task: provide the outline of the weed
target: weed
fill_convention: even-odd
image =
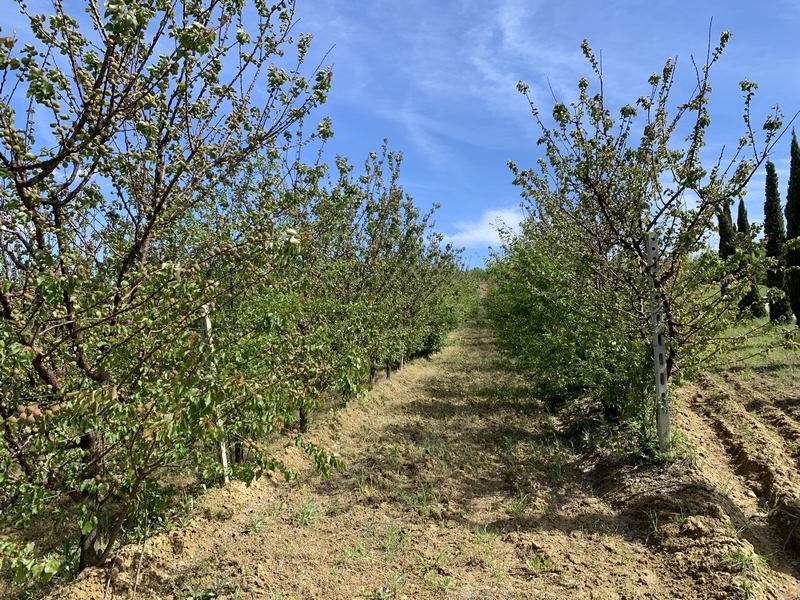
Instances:
[[[395,596],[387,587],[382,586],[370,594],[364,597],[368,600],[389,600]]]
[[[417,573],[422,576],[435,572],[437,573],[443,571],[450,563],[453,557],[447,550],[441,550],[434,559],[428,559],[421,552],[417,551],[417,560],[418,564]]]
[[[501,578],[505,571],[505,565],[500,561],[496,560],[491,556],[491,552],[487,548],[486,555],[486,560],[487,564],[491,570],[493,577],[499,582]]]
[[[209,520],[218,521],[227,521],[233,518],[233,511],[226,507],[222,507],[218,506],[213,508],[205,508],[204,513],[205,517]]]
[[[379,540],[383,550],[386,554],[386,559],[387,563],[393,562],[397,554],[405,545],[409,532],[394,524],[388,526],[383,536]]]
[[[520,493],[520,495],[515,499],[507,502],[502,506],[507,514],[517,520],[525,520],[528,507],[529,499],[525,494]]]
[[[365,547],[363,539],[357,539],[356,546],[352,549],[345,549],[336,557],[335,562],[336,564],[341,565],[352,558],[361,558],[365,560],[375,560],[369,553]]]
[[[627,565],[634,556],[634,555],[621,548],[618,548],[616,554],[617,552],[617,564],[624,566]]]
[[[452,577],[448,575],[443,575],[437,572],[430,572],[423,578],[426,584],[432,591],[437,592],[445,591],[451,587],[452,583]]]
[[[534,575],[538,575],[547,571],[548,571],[551,565],[551,561],[547,558],[533,553],[529,553],[523,558],[528,572]]]
[[[366,492],[367,484],[367,479],[365,471],[361,471],[356,478],[356,482],[357,492],[359,498],[363,498]]]
[[[449,454],[449,450],[446,438],[441,432],[434,432],[422,440],[422,446],[425,452],[438,458],[443,461],[446,461]]]
[[[745,531],[750,527],[750,520],[748,518],[740,527],[736,527],[731,523],[726,524],[726,532],[732,537],[737,538]]]
[[[373,600],[388,600],[397,597],[400,591],[405,584],[405,577],[402,573],[392,572],[387,577],[385,585],[382,586],[370,594],[367,598]]]
[[[486,525],[482,526],[473,526],[473,532],[474,540],[476,544],[483,544],[490,545],[497,536],[494,532],[488,532]]]
[[[259,513],[255,513],[251,516],[249,525],[244,528],[244,533],[248,533],[266,531],[270,525],[266,522],[264,514]]]
[[[756,554],[747,554],[740,549],[735,552],[724,554],[720,557],[722,564],[730,565],[736,572],[746,573],[757,570],[758,568],[767,564],[767,560],[764,556]]]
[[[434,497],[432,492],[423,487],[420,491],[400,491],[401,498],[421,517],[426,518],[430,517],[434,509],[438,507],[438,503]]]
[[[772,503],[766,503],[764,509],[757,514],[762,518],[769,519],[775,512],[779,511],[782,503],[780,496],[776,496]]]
[[[748,600],[752,599],[755,589],[755,581],[750,580],[746,577],[742,577],[740,582],[732,586],[734,590],[737,594],[742,600]]]
[[[274,518],[278,517],[283,511],[284,504],[282,500],[275,500],[272,505],[269,512],[269,515]]]
[[[174,593],[175,600],[206,600],[216,598],[225,589],[226,585],[224,579],[218,577],[212,585],[208,587],[204,586],[201,582],[186,582],[183,589]]]
[[[681,529],[685,528],[686,523],[689,515],[686,512],[682,504],[680,507],[680,513],[678,517],[677,516],[677,521],[681,528]]]
[[[393,443],[389,445],[387,449],[390,456],[394,459],[395,459],[399,458],[400,452],[400,448],[399,444],[395,443]]]
[[[580,585],[579,582],[573,579],[568,579],[563,571],[559,575],[559,585],[568,589],[572,589],[576,588]]]
[[[659,531],[659,514],[657,510],[653,509],[647,509],[645,513],[650,523],[650,527],[652,535],[657,535]]]
[[[300,502],[297,510],[293,517],[293,521],[297,524],[302,525],[310,525],[317,521],[321,516],[318,504],[312,499],[308,497],[303,497]]]
[[[517,434],[515,435],[507,436],[503,436],[503,443],[507,451],[513,452],[515,445],[521,440],[521,436]]]
[[[297,568],[295,576],[295,580],[298,584],[302,584],[305,578],[306,570],[304,566],[302,565],[298,565]]]
[[[564,466],[563,462],[559,461],[554,461],[550,467],[550,473],[553,479],[559,483],[563,481],[565,476]]]
[[[59,552],[57,553],[62,557],[61,560],[60,573],[66,573],[69,577],[78,573],[78,569],[80,552],[78,543],[74,541],[63,541]]]
[[[326,508],[325,514],[329,516],[338,514],[341,510],[341,501],[338,496],[332,499]]]

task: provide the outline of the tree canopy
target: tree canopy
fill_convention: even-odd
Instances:
[[[541,127],[545,156],[534,169],[510,165],[529,211],[519,235],[506,234],[503,255],[497,256],[491,269],[496,281],[488,304],[502,341],[524,366],[534,369],[555,394],[565,398],[592,397],[601,404],[606,418],[631,418],[646,425],[652,412],[653,363],[649,348],[653,333],[649,294],[658,293],[664,304],[663,331],[667,341],[667,372],[672,375],[689,372],[708,362],[730,342],[724,332],[739,317],[738,302],[751,287],[750,280],[760,267],[757,255],[743,269],[740,251],[750,255],[750,242],[742,236],[719,255],[708,251],[708,239],[717,229],[714,222],[744,190],[756,168],[765,160],[781,127],[781,114],[773,113],[763,122],[764,140],[756,140],[750,109],[756,85],[746,79],[740,83],[744,98],[744,135],[739,139],[733,159],[704,167],[701,156],[710,122],[711,73],[731,35],[725,31],[698,73],[695,95],[670,112],[669,98],[675,79],[675,62],[669,59],[659,73],[649,76],[649,91],[613,114],[603,89],[601,66],[585,40],[582,48],[596,79],[594,92],[588,78],[579,80],[577,101],[569,105],[557,101],[552,110],[552,125],[546,125],[543,113],[531,102],[532,114]],[[659,233],[662,249],[660,272],[654,272],[647,258],[644,235],[648,230]],[[685,140],[674,141],[677,130],[687,130]],[[527,95],[528,87],[520,82],[519,91]]]
[[[326,101],[331,81],[330,68],[304,73],[311,35],[293,35],[294,1],[273,4],[178,0],[96,5],[75,17],[58,1],[49,17],[28,13],[31,40],[0,38],[0,254],[3,263],[0,278],[0,521],[21,526],[42,513],[80,533],[80,568],[103,563],[124,536],[167,499],[158,476],[175,468],[208,482],[231,476],[249,481],[272,469],[295,475],[265,450],[264,440],[303,419],[331,393],[346,398],[360,390],[371,368],[435,351],[463,312],[464,284],[458,252],[432,230],[431,213],[422,214],[399,184],[400,153],[371,154],[362,176],[340,158],[333,176],[323,162],[304,164],[299,151],[332,135],[327,118],[305,133],[310,112]],[[59,565],[30,559],[31,550],[2,540],[0,550],[20,574],[48,579]],[[296,437],[323,473],[341,464],[338,458]],[[233,444],[236,456],[228,467],[211,449]]]

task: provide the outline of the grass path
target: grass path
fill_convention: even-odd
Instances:
[[[601,467],[584,460],[559,433],[559,423],[535,397],[531,387],[496,351],[486,325],[481,321],[452,335],[451,345],[430,360],[419,360],[379,384],[361,400],[320,418],[309,438],[341,454],[348,468],[323,482],[311,473],[304,456],[294,446],[279,447],[287,463],[303,472],[300,484],[266,480],[248,489],[238,484],[208,493],[188,527],[159,534],[140,547],[123,549],[111,570],[89,570],[60,595],[67,598],[130,598],[136,585],[136,597],[193,600],[209,598],[334,599],[372,598],[553,599],[692,598],[792,598],[793,577],[757,565],[752,546],[732,533],[703,535],[706,507],[685,515],[658,503],[671,479],[694,476],[689,465],[627,471],[624,481],[603,475]],[[728,568],[725,557],[740,556],[746,567]]]

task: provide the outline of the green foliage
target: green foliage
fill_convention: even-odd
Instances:
[[[738,305],[740,310],[750,315],[754,318],[761,318],[767,316],[767,311],[765,305],[764,300],[761,296],[757,283],[752,281],[749,289],[740,301]],[[743,239],[740,243],[747,244],[752,242],[752,232],[744,201],[741,197],[738,204],[737,225],[737,232]],[[742,259],[741,268],[745,270],[750,259],[746,257]]]
[[[719,240],[718,254],[724,260],[736,253],[736,242],[735,240],[736,230],[733,224],[729,205],[726,202],[717,213]]]
[[[318,504],[312,499],[304,496],[301,500],[297,510],[293,517],[294,522],[300,525],[310,525],[316,522],[322,516]]]
[[[329,393],[347,398],[361,387],[371,367],[434,351],[465,312],[472,284],[461,271],[459,253],[432,230],[431,213],[421,214],[398,183],[401,154],[372,155],[358,178],[343,159],[332,182],[324,164],[306,165],[293,159],[310,140],[330,138],[330,123],[323,119],[312,136],[303,135],[303,122],[313,108],[326,101],[331,72],[323,69],[308,79],[301,71],[311,36],[291,37],[294,3],[261,4],[201,2],[167,3],[107,4],[105,12],[72,18],[59,3],[50,18],[29,15],[33,42],[20,48],[11,37],[0,43],[0,142],[0,257],[0,522],[23,527],[36,515],[45,515],[80,538],[79,569],[105,562],[126,530],[141,528],[149,505],[162,507],[171,500],[159,480],[165,471],[176,469],[204,483],[230,476],[249,482],[272,469],[296,476],[266,452],[265,441],[322,404]],[[31,550],[10,557],[16,570],[43,580],[55,567]],[[298,439],[321,473],[341,467],[338,457]],[[225,473],[213,449],[228,441],[237,456]],[[280,67],[295,54],[292,70]]]
[[[265,146],[272,145],[326,98],[331,73],[322,70],[310,84],[297,69],[288,73],[274,66],[264,82],[262,64],[294,48],[301,66],[309,38],[292,39],[287,35],[293,12],[260,4],[247,13],[254,43],[223,76],[231,24],[244,22],[243,5],[198,2],[169,5],[147,2],[132,7],[110,3],[104,12],[73,19],[59,3],[50,18],[28,14],[32,39],[20,49],[13,40],[1,49],[0,134],[3,144],[0,192],[2,271],[0,282],[0,417],[4,426],[0,481],[4,522],[23,526],[32,515],[48,510],[57,524],[69,522],[81,532],[80,568],[104,562],[146,493],[157,493],[156,474],[166,466],[189,465],[203,477],[220,471],[205,447],[222,439],[231,415],[256,414],[259,433],[275,429],[279,414],[267,390],[247,386],[239,369],[195,327],[210,306],[230,304],[246,294],[294,255],[269,218],[274,205],[263,203],[251,210],[223,209],[217,201]],[[277,465],[266,457],[256,457],[248,478]],[[248,90],[260,79],[267,90],[258,104]],[[67,56],[64,61],[52,62],[54,53]]]
[[[739,302],[739,309],[750,315],[754,318],[760,318],[768,315],[764,299],[761,295],[757,284],[753,283],[743,297]]]
[[[21,586],[27,579],[32,578],[42,583],[46,583],[51,580],[61,567],[61,561],[48,557],[40,559],[33,556],[34,544],[30,542],[24,545],[18,543],[6,541],[0,541],[0,570],[6,565],[14,572],[14,581]]]
[[[574,285],[574,278],[590,274],[580,262],[572,262],[573,255],[548,245],[550,238],[542,238],[540,229],[527,221],[523,226],[520,236],[507,241],[504,255],[491,266],[490,273],[493,278],[487,308],[500,342],[516,356],[519,366],[537,374],[537,382],[545,395],[559,401],[586,396],[598,399],[607,415],[628,417],[638,412],[652,378],[649,356],[645,347],[637,341],[625,322],[614,318],[611,311],[599,314],[594,312],[607,309],[595,307],[598,299],[584,278],[584,285]],[[603,321],[597,326],[598,317]]]
[[[778,178],[774,164],[770,161],[766,161],[766,183],[764,212],[765,216],[764,225],[765,249],[766,256],[773,261],[767,273],[767,285],[771,290],[771,299],[769,305],[770,321],[779,322],[787,320],[791,317],[791,307],[785,292],[785,279],[784,268],[785,264],[784,245],[786,238],[786,234],[779,192]]]
[[[800,238],[800,145],[793,129],[792,134],[790,169],[785,210],[786,220],[786,235],[789,242]],[[795,242],[788,246],[786,254],[786,288],[793,313],[797,316],[800,312],[800,249]]]
[[[725,32],[700,73],[696,94],[670,116],[668,102],[676,68],[672,60],[649,78],[650,91],[612,116],[601,87],[591,93],[589,79],[580,79],[576,103],[554,105],[552,127],[545,124],[538,108],[531,103],[532,113],[541,127],[546,156],[534,170],[510,165],[527,204],[528,214],[518,235],[504,234],[504,254],[496,256],[490,272],[493,278],[488,308],[502,344],[514,354],[521,366],[533,371],[549,393],[565,399],[593,397],[602,404],[605,419],[641,422],[643,441],[649,439],[652,379],[650,295],[654,290],[663,298],[668,374],[690,374],[730,343],[724,332],[739,318],[738,303],[763,265],[752,236],[732,236],[733,246],[720,254],[708,251],[707,242],[716,228],[713,220],[743,193],[755,168],[764,160],[781,126],[779,113],[769,116],[764,125],[765,144],[755,141],[749,107],[757,85],[743,80],[745,134],[739,141],[737,158],[705,168],[699,159],[709,124],[710,70],[718,60],[731,34]],[[647,259],[644,234],[648,231],[658,232],[663,253],[659,272],[654,272]],[[582,47],[598,81],[603,81],[598,61],[585,41]],[[676,144],[672,138],[678,130],[688,131],[685,142]],[[723,216],[721,229],[730,222]]]
[[[749,237],[750,235],[750,224],[747,213],[743,198],[740,198],[738,205],[737,212],[737,218],[736,229],[738,233],[742,233]]]

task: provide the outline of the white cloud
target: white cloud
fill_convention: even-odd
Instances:
[[[476,248],[490,246],[498,247],[502,244],[498,230],[498,226],[508,227],[516,231],[523,218],[523,213],[520,207],[513,208],[493,209],[484,211],[479,219],[472,221],[461,221],[453,223],[452,227],[458,232],[445,236],[445,241],[451,243],[455,246],[462,246],[468,248]]]

